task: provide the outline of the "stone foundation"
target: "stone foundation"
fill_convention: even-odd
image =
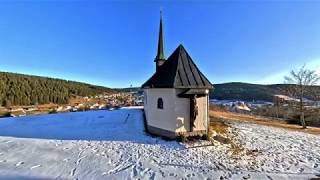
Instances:
[[[174,132],[159,128],[147,125],[149,126],[147,126],[148,132],[148,133],[159,136],[165,137],[170,139],[174,139],[176,137],[176,133]]]
[[[180,135],[189,136],[198,136],[198,135],[200,136],[207,133],[206,132],[205,130],[200,131],[186,132],[174,132],[159,128],[151,126],[148,125],[147,128],[148,129],[148,133],[159,136],[164,137],[171,139],[175,139],[176,137]]]

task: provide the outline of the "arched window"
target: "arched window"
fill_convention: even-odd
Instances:
[[[163,109],[163,102],[162,98],[158,98],[157,103],[157,108],[159,109]]]

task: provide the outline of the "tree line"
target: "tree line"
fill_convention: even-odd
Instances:
[[[96,86],[84,83],[51,78],[35,76],[4,72],[0,72],[0,105],[4,106],[21,105],[31,105],[52,103],[61,104],[66,104],[73,95],[80,96],[92,96],[94,95],[113,92],[112,89],[100,86]]]

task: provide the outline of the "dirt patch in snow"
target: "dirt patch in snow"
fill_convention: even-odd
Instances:
[[[229,150],[228,151],[232,153],[232,157],[234,158],[235,157],[245,150],[237,140],[236,138],[238,134],[237,135],[237,130],[233,129],[231,125],[224,121],[220,119],[214,119],[210,121],[210,126],[209,130],[211,135],[211,141],[217,141],[218,143],[230,145],[228,146]]]
[[[243,114],[230,112],[220,111],[210,111],[210,117],[213,119],[220,119],[226,121],[231,121],[246,122],[264,125],[278,128],[282,128],[290,130],[302,132],[312,134],[320,135],[320,128],[312,127],[308,127],[307,129],[303,129],[301,126],[292,124],[288,124],[288,122],[269,118]]]

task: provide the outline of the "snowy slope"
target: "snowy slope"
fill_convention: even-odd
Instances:
[[[242,146],[245,150],[235,155],[230,150],[230,145],[215,142],[213,146],[197,148],[190,148],[186,145],[147,136],[143,131],[142,110],[133,108],[111,111],[95,111],[32,116],[0,119],[0,179],[100,179],[175,179],[179,178],[196,179],[218,179],[222,178],[231,179],[249,178],[254,179],[308,179],[320,174],[320,137],[318,136],[257,125],[232,123],[229,134],[234,137],[236,143]]]

